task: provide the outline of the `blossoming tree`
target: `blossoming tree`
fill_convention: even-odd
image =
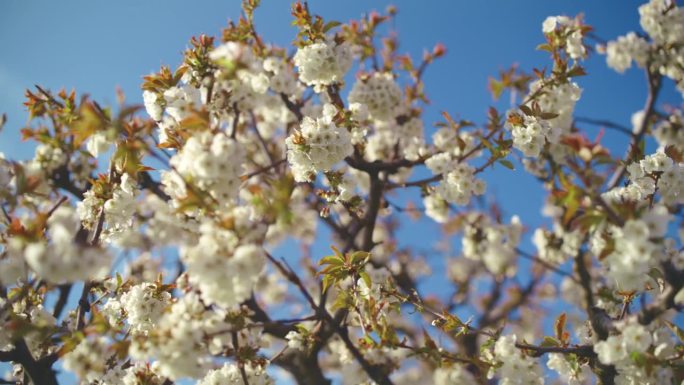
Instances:
[[[491,108],[481,123],[454,119],[447,112],[431,138],[425,138],[422,115],[427,99],[421,78],[428,66],[446,52],[440,44],[417,61],[398,53],[395,34],[383,35],[383,24],[395,15],[394,9],[345,24],[321,19],[300,2],[293,5],[292,14],[298,33],[292,49],[267,44],[254,27],[255,0],[244,0],[242,18],[226,27],[219,39],[203,35],[192,39],[178,69],[165,68],[144,78],[144,112],[137,106],[104,107],[87,97],[40,88],[26,93],[31,122],[22,135],[38,145],[33,160],[21,162],[0,157],[0,360],[14,364],[6,383],[58,385],[59,372],[72,372],[83,384],[114,385],[224,384],[272,384],[279,380],[305,384],[463,384],[570,384],[681,384],[683,375],[684,332],[675,322],[684,302],[684,254],[676,229],[684,198],[684,117],[680,108],[662,108],[657,102],[662,83],[674,81],[684,93],[684,9],[666,0],[652,0],[638,9],[644,34],[632,32],[595,48],[588,43],[593,30],[578,17],[550,16],[543,24],[538,48],[549,53],[548,70],[511,68],[489,84],[495,98],[507,92],[522,96],[508,112]],[[611,155],[598,141],[589,141],[576,126],[573,110],[583,91],[575,79],[585,75],[583,60],[595,50],[606,55],[608,66],[621,73],[635,63],[646,75],[648,89],[643,110],[636,114],[626,154]],[[513,168],[515,156],[545,187],[551,228],[526,229],[517,216],[509,219],[473,198],[488,192],[481,175],[494,166]],[[460,256],[449,258],[448,276],[450,299],[443,303],[419,286],[428,266],[416,251],[396,248],[397,230],[406,214],[428,217],[444,226],[445,234],[463,239]],[[326,226],[333,237],[330,255],[312,255],[307,248]],[[548,299],[562,303],[566,311],[548,321],[538,309]],[[531,236],[537,252],[527,254],[519,246],[522,236]],[[421,205],[402,205],[410,191],[421,194]],[[532,272],[519,272],[519,257],[532,261]],[[647,153],[645,142],[658,142],[655,152]],[[287,239],[302,248],[278,246]]]

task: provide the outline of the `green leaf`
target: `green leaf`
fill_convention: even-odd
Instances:
[[[567,76],[570,77],[574,77],[583,76],[587,75],[587,74],[583,67],[577,66],[575,67],[574,67],[567,72]]]
[[[556,320],[554,325],[554,329],[556,336],[557,340],[564,341],[564,334],[567,317],[566,313],[561,313],[557,319]]]
[[[559,116],[559,114],[551,112],[543,112],[539,115],[542,119],[549,120],[553,119]]]
[[[651,268],[648,274],[657,284],[661,294],[665,289],[665,278],[663,273],[657,268],[653,267],[654,268]]]
[[[539,345],[542,347],[557,347],[561,345],[560,341],[550,336],[545,336],[541,344]]]
[[[634,351],[635,352],[631,352],[630,356],[631,360],[641,367],[645,366],[647,362],[647,358],[645,354],[640,352]]]
[[[319,261],[319,265],[329,264],[334,265],[341,265],[345,262],[343,260],[336,256],[325,256]]]
[[[669,321],[664,321],[667,325],[674,333],[679,339],[680,341],[684,343],[684,332],[681,328]]]
[[[504,159],[500,159],[502,160],[498,160],[498,164],[499,163],[505,167],[511,170],[514,170],[515,168],[511,161]]]
[[[437,345],[431,337],[423,327],[423,339],[425,342],[425,347],[428,349],[432,350],[437,349]]]
[[[327,291],[327,290],[335,281],[333,276],[329,275],[325,275],[322,281],[323,287],[323,292]]]
[[[442,330],[446,331],[447,332],[459,327],[461,327],[464,325],[462,321],[456,316],[451,314],[445,313],[444,314],[444,323],[442,326]]]
[[[535,48],[538,50],[546,51],[549,52],[553,52],[553,48],[547,43],[543,43],[545,44],[540,44]]]
[[[535,115],[532,109],[529,107],[525,105],[520,105],[519,108],[525,115],[529,116],[533,116]]]
[[[489,88],[495,100],[498,100],[502,94],[505,88],[504,83],[493,78],[489,78]]]
[[[374,340],[369,336],[371,335],[365,334],[363,338],[363,339],[368,345],[373,346],[376,344]]]
[[[497,338],[491,337],[489,337],[484,343],[480,345],[480,350],[481,354],[485,352],[494,346],[497,340]]]
[[[332,274],[333,276],[337,276],[343,269],[343,265],[330,265],[320,271],[319,274],[326,275]]]
[[[346,291],[340,291],[338,295],[336,297],[334,302],[332,306],[332,310],[346,309],[350,307],[351,303],[351,299]]]
[[[344,258],[344,256],[335,246],[331,246],[331,248],[333,251],[335,256],[336,256],[340,258]]]
[[[351,260],[353,264],[361,263],[365,263],[368,258],[370,257],[370,253],[363,251],[357,251],[351,254]]]
[[[585,230],[588,230],[601,223],[605,218],[605,214],[599,211],[589,211],[580,216],[576,220],[580,227]]]
[[[456,136],[456,138],[457,144],[460,150],[462,151],[466,148],[467,144],[466,143],[460,136]]]
[[[361,271],[359,274],[360,276],[364,281],[367,287],[370,288],[372,284],[372,283],[371,279],[368,273],[364,271]]]
[[[337,21],[330,21],[326,23],[323,28],[323,32],[326,33],[333,28],[343,24]]]
[[[496,150],[492,144],[486,138],[482,137],[481,138],[481,142],[490,152],[495,153]]]

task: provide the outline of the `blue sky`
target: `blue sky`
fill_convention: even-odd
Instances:
[[[140,87],[142,76],[158,70],[161,65],[177,66],[190,36],[202,34],[218,35],[229,18],[238,19],[240,2],[236,0],[185,1],[175,0],[79,0],[65,1],[43,0],[3,0],[0,5],[0,111],[8,113],[9,121],[0,138],[0,152],[11,158],[25,159],[32,156],[32,146],[19,144],[19,128],[27,122],[27,114],[22,106],[24,90],[36,84],[56,90],[62,87],[91,95],[103,104],[115,104],[115,87],[121,87],[130,103],[142,102]],[[480,122],[485,122],[487,108],[493,104],[505,111],[508,98],[495,103],[486,88],[488,77],[516,62],[525,70],[550,65],[545,53],[534,50],[543,40],[541,25],[546,16],[564,14],[572,16],[582,12],[601,38],[609,40],[633,30],[639,31],[637,7],[643,2],[630,0],[592,1],[549,0],[433,1],[319,1],[309,1],[311,10],[327,19],[347,21],[374,9],[383,10],[390,4],[396,5],[399,11],[395,26],[400,38],[399,52],[409,53],[418,59],[424,49],[431,49],[438,41],[447,45],[447,55],[430,67],[425,77],[426,90],[433,103],[426,108],[425,125],[429,133],[440,118],[439,112],[446,110],[453,116]],[[608,119],[630,126],[630,115],[643,107],[646,86],[643,73],[633,69],[622,76],[605,67],[605,57],[596,55],[585,62],[589,75],[577,81],[584,90],[576,110],[578,116]],[[485,173],[491,195],[499,199],[506,215],[519,214],[525,224],[532,228],[542,222],[540,211],[544,196],[541,187],[518,167],[513,171],[499,167]],[[290,24],[289,1],[264,0],[256,15],[257,28],[267,40],[282,46],[294,40],[295,30]],[[408,224],[401,242],[427,249],[430,243],[440,238],[438,227],[425,221]],[[626,142],[625,137],[608,131],[604,143],[622,155]],[[668,80],[660,100],[680,104],[682,99]],[[596,137],[599,128],[587,126],[589,137]],[[316,249],[327,253],[328,244],[321,244]],[[533,250],[527,241],[524,248]]]
[[[4,49],[0,61],[0,111],[8,113],[9,121],[0,140],[0,151],[16,158],[28,158],[33,154],[29,146],[18,146],[18,128],[25,124],[27,115],[22,105],[24,89],[37,84],[53,89],[66,88],[89,94],[106,105],[115,103],[115,87],[121,87],[130,102],[141,102],[140,84],[142,76],[157,70],[162,65],[176,66],[190,37],[201,33],[218,34],[229,18],[237,19],[240,1],[123,0],[115,2],[76,0],[67,2],[4,0],[0,6],[0,45]],[[456,116],[480,122],[484,122],[486,110],[493,102],[486,89],[487,77],[515,62],[527,70],[549,64],[545,54],[534,49],[542,40],[541,23],[547,15],[585,13],[587,20],[602,38],[611,39],[630,30],[638,30],[637,1],[487,1],[451,1],[433,2],[352,0],[348,1],[310,1],[310,8],[326,18],[347,21],[373,9],[383,10],[388,4],[396,4],[399,10],[396,25],[401,41],[400,52],[408,52],[418,59],[423,50],[441,42],[447,45],[447,56],[433,65],[425,76],[428,94],[432,101],[425,116],[426,128],[440,119],[439,112],[445,110]],[[635,69],[621,76],[606,68],[603,56],[595,56],[586,63],[591,76],[579,80],[585,92],[577,107],[578,115],[608,118],[628,125],[630,114],[642,107],[645,87],[642,74]],[[256,15],[257,27],[267,40],[283,46],[294,38],[288,1],[265,0]],[[523,179],[522,171],[496,173],[492,186],[506,202],[515,203],[513,198],[526,191],[526,183],[510,183]],[[671,87],[666,87],[669,99],[680,102]],[[616,145],[624,143],[619,136],[609,135]],[[506,101],[497,104],[505,109]]]

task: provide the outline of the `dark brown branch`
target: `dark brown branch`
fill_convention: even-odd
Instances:
[[[579,251],[575,258],[575,266],[580,280],[580,284],[583,290],[586,309],[592,328],[600,340],[605,340],[608,338],[612,324],[611,320],[603,310],[594,306],[594,296],[592,287],[591,278],[585,259],[586,253]],[[599,379],[601,385],[613,385],[615,377],[617,373],[614,366],[610,365],[604,365],[597,361],[594,361],[595,371]]]
[[[328,95],[329,98],[336,107],[341,110],[344,109],[344,103],[341,97],[339,92],[340,88],[339,84],[331,84],[327,86],[326,91]]]
[[[14,350],[4,351],[0,351],[0,362],[5,362],[16,361],[17,357],[16,351],[13,349]]]
[[[601,195],[596,195],[592,198],[596,203],[604,209],[607,215],[615,224],[620,226],[624,225],[624,221],[608,204]]]
[[[65,164],[54,171],[52,175],[52,179],[54,186],[60,189],[67,191],[75,197],[81,200],[83,199],[85,191],[90,187],[88,186],[84,189],[77,188],[69,176],[69,170]]]
[[[92,284],[90,281],[85,281],[79,300],[78,304],[78,309],[76,323],[77,330],[82,330],[85,325],[85,317],[86,313],[90,311],[90,305],[88,297]]]
[[[285,105],[295,116],[298,122],[301,122],[303,119],[303,114],[301,110],[301,105],[296,103],[292,102],[286,94],[282,93],[280,95],[281,99]]]
[[[68,300],[69,295],[73,286],[72,284],[64,284],[58,286],[59,296],[54,307],[53,312],[53,316],[57,319],[60,317],[65,307]]]
[[[161,186],[161,183],[153,180],[149,172],[139,172],[138,175],[140,187],[143,189],[148,189],[157,196],[164,201],[169,201],[170,197],[164,192]]]
[[[68,200],[68,198],[64,196],[58,200],[58,202],[48,211],[47,216],[48,218],[52,216],[52,215],[64,202]]]
[[[253,177],[264,173],[270,170],[279,166],[287,161],[287,159],[281,159],[267,166],[261,168],[243,176],[242,177],[243,180],[251,179]]]
[[[575,268],[578,274],[580,281],[580,285],[583,289],[585,306],[594,330],[599,338],[599,339],[604,340],[608,337],[608,331],[596,322],[597,317],[594,316],[595,308],[594,296],[591,279],[588,268],[585,261],[586,255],[584,252],[579,252],[575,258]]]
[[[252,311],[252,315],[249,317],[254,321],[264,325],[264,332],[284,340],[288,332],[297,330],[293,326],[279,323],[272,321],[268,314],[259,306],[254,296],[253,296],[242,304],[246,306]]]
[[[284,353],[277,356],[272,363],[281,367],[291,373],[300,385],[316,384],[326,385],[330,384],[330,380],[326,379],[319,364],[315,355],[298,350],[288,349]],[[252,311],[250,318],[254,321],[263,325],[263,332],[284,340],[288,332],[297,330],[292,325],[279,323],[271,320],[267,313],[260,307],[253,296],[243,303]]]
[[[45,361],[35,360],[28,347],[23,339],[20,339],[15,342],[15,348],[8,352],[0,352],[0,361],[10,361],[18,363],[22,366],[25,372],[33,385],[58,385],[56,373],[51,367],[53,362],[52,360]]]
[[[233,103],[233,108],[235,112],[235,116],[233,121],[231,135],[230,134],[231,139],[235,139],[237,134],[239,124],[240,116],[240,112],[238,108],[237,107],[237,103]]]
[[[231,335],[233,347],[235,354],[236,359],[238,362],[238,367],[242,377],[243,385],[249,385],[249,383],[246,371],[244,365],[240,360],[239,354],[239,344],[238,335],[237,331],[232,331]]]
[[[362,245],[362,250],[369,251],[374,247],[373,239],[373,235],[382,200],[383,187],[383,183],[378,177],[377,173],[373,174],[370,174],[370,189],[368,201],[368,210],[364,219],[364,229]]]
[[[317,314],[321,314],[328,323],[334,328],[336,333],[340,336],[346,347],[352,354],[357,361],[372,380],[381,385],[392,385],[393,383],[380,367],[371,364],[363,355],[353,343],[350,338],[346,326],[342,325],[340,321],[330,315],[323,305],[319,307],[300,279],[294,271],[278,261],[268,253],[266,253],[267,258],[274,264],[281,274],[298,288],[300,292],[305,298],[311,307],[315,310]]]
[[[358,170],[368,173],[376,173],[381,172],[394,173],[398,172],[400,168],[412,167],[424,163],[424,160],[411,161],[406,159],[402,159],[386,162],[379,161],[367,162],[358,154],[354,154],[356,155],[345,158],[345,160],[349,166]]]

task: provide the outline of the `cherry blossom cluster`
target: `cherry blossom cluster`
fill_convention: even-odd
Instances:
[[[508,123],[507,127],[511,132],[513,139],[513,143],[516,148],[523,152],[524,155],[530,157],[538,157],[547,142],[555,139],[551,124],[546,120],[540,117],[524,115],[524,117],[516,113],[510,116],[516,119],[508,119]]]
[[[196,245],[184,247],[181,251],[181,257],[187,266],[188,279],[201,290],[202,298],[209,304],[217,304],[227,308],[237,305],[249,297],[265,264],[264,250],[259,245],[245,242],[248,236],[263,237],[265,232],[250,228],[251,223],[242,223],[238,222],[246,214],[244,210],[236,209],[233,217],[235,221],[234,230],[224,228],[212,221],[203,222],[199,229],[200,235]]]
[[[443,367],[435,369],[433,376],[434,385],[447,385],[457,383],[467,385],[474,385],[478,383],[469,371],[463,366],[458,364],[455,364],[449,367]]]
[[[653,128],[653,134],[661,148],[666,148],[671,145],[679,151],[684,150],[684,130],[681,128],[684,127],[684,117],[682,114],[682,110],[678,109],[669,115],[668,119],[660,122]]]
[[[181,150],[171,158],[169,162],[172,169],[163,173],[162,178],[168,195],[179,201],[188,195],[187,186],[187,181],[191,181],[195,186],[208,193],[222,206],[227,206],[234,202],[237,197],[241,182],[240,178],[244,161],[244,152],[240,144],[222,132],[213,135],[205,131],[189,138]]]
[[[25,244],[23,250],[23,255],[26,263],[38,276],[55,283],[74,282],[88,279],[92,277],[103,277],[109,270],[111,257],[107,250],[85,244],[80,244],[75,241],[81,224],[77,212],[70,206],[62,205],[53,212],[48,221],[48,235],[51,242],[47,243],[42,241]]]
[[[441,175],[442,179],[439,184],[435,189],[434,194],[438,197],[447,202],[461,205],[465,205],[469,203],[473,195],[480,195],[484,194],[486,187],[486,181],[475,178],[475,168],[466,163],[462,163],[449,152],[443,152],[430,157],[426,162],[426,166],[436,175]]]
[[[367,77],[360,77],[354,84],[348,96],[349,103],[358,103],[366,106],[368,110],[370,118],[379,121],[389,121],[395,118],[401,110],[402,100],[403,96],[401,90],[390,73],[381,73],[377,72]]]
[[[663,245],[654,240],[664,237],[670,215],[664,206],[656,206],[640,219],[626,221],[623,227],[613,227],[603,232],[596,232],[591,240],[592,249],[599,255],[603,252],[605,256],[602,262],[608,270],[607,277],[610,284],[623,291],[644,290],[646,283],[650,280],[649,273],[652,268],[656,268],[665,257]],[[606,239],[614,243],[614,247],[608,247]]]
[[[544,384],[544,379],[541,368],[536,360],[524,355],[516,345],[517,338],[516,335],[506,335],[499,338],[494,345],[493,349],[486,352],[490,359],[497,363],[490,372],[488,376],[493,376],[495,371],[500,377],[499,383],[503,385],[526,384]]]
[[[335,42],[331,37],[323,41],[314,42],[298,49],[293,60],[299,71],[299,77],[301,81],[310,86],[320,87],[329,85],[342,80],[352,64],[353,60],[351,48],[348,44]]]
[[[129,174],[125,173],[120,177],[120,182],[110,191],[102,184],[95,184],[94,187],[84,193],[84,199],[78,203],[77,209],[82,225],[89,229],[94,229],[98,227],[101,220],[108,226],[103,231],[101,238],[104,241],[117,243],[120,238],[125,235],[130,228],[132,224],[133,215],[136,210],[137,183]]]
[[[657,191],[662,203],[669,206],[676,205],[682,203],[683,196],[681,187],[684,180],[684,166],[680,163],[675,163],[665,152],[659,151],[646,157],[637,163],[633,163],[628,166],[627,170],[629,174],[630,182],[626,187],[618,187],[603,194],[608,200],[613,201],[626,200],[638,202],[653,196]]]
[[[336,164],[352,154],[353,148],[350,135],[346,129],[337,127],[332,120],[337,112],[333,105],[328,104],[323,107],[323,116],[316,119],[305,117],[302,122],[299,130],[295,132],[286,139],[286,143],[288,150],[288,162],[290,163],[295,180],[301,182],[314,180],[318,171],[329,171]]]
[[[526,157],[539,157],[545,145],[550,144],[550,152],[556,161],[563,162],[563,154],[567,152],[561,144],[561,139],[571,133],[575,105],[580,98],[582,90],[577,84],[572,82],[545,84],[541,79],[530,84],[530,95],[536,95],[534,108],[538,109],[541,113],[536,113],[528,108],[520,112],[510,111],[506,127],[512,134],[514,147],[520,150]]]
[[[566,16],[549,16],[544,21],[542,25],[542,33],[549,35],[553,35],[555,34],[565,41],[565,50],[568,56],[575,60],[584,59],[587,53],[587,50],[583,42],[584,32],[581,27],[582,27],[581,20],[578,18],[573,19]]]
[[[579,231],[565,231],[562,226],[555,226],[554,231],[545,230],[540,228],[536,230],[533,235],[533,241],[538,251],[539,258],[554,264],[561,264],[577,254],[583,242],[582,235]]]
[[[245,379],[249,384],[264,385],[271,385],[275,383],[263,370],[262,368],[255,368],[250,365],[247,365],[243,368],[248,377],[244,378],[241,373],[241,369],[234,364],[230,364],[226,363],[219,369],[209,371],[206,376],[201,379],[197,384],[200,385],[238,384],[244,384]]]
[[[622,73],[634,62],[646,72],[648,97],[644,109],[632,115],[633,131],[618,124],[574,116],[583,92],[576,78],[585,76],[593,30],[580,17],[552,16],[543,21],[540,49],[550,54],[551,64],[527,73],[515,66],[489,81],[494,99],[510,91],[510,106],[492,105],[482,123],[445,112],[433,129],[423,116],[429,100],[421,76],[446,50],[439,44],[418,62],[402,52],[388,22],[397,12],[394,8],[343,24],[312,14],[305,2],[291,7],[298,34],[291,50],[265,42],[253,23],[258,0],[244,0],[242,17],[224,29],[219,39],[203,35],[191,39],[179,67],[144,76],[141,107],[104,108],[87,97],[77,99],[74,92],[26,91],[31,119],[21,136],[37,143],[32,160],[0,159],[0,360],[14,363],[4,382],[57,385],[56,367],[72,373],[86,385],[270,384],[291,379],[300,384],[338,382],[345,384],[544,384],[547,377],[566,384],[672,384],[684,380],[677,366],[682,357],[684,329],[675,323],[684,300],[684,252],[675,233],[684,200],[684,119],[680,108],[657,106],[661,82],[671,80],[683,87],[684,11],[668,0],[652,0],[638,9],[646,37],[632,32],[605,45],[608,66]],[[521,162],[549,193],[543,211],[548,220],[529,229],[493,201],[483,175],[495,166],[516,169]],[[583,127],[596,121],[630,135],[626,156],[612,154]],[[405,237],[413,225],[442,230],[434,246]],[[443,275],[449,282],[435,294],[430,283]],[[334,255],[320,256],[321,243],[330,242]]]
[[[160,289],[156,284],[145,282],[131,287],[124,293],[117,298],[109,298],[102,308],[103,312],[107,317],[110,324],[116,325],[125,321],[130,327],[131,333],[145,333],[153,329],[157,324],[166,309],[170,304],[171,294],[166,291]]]
[[[644,31],[648,34],[650,41],[634,32],[628,34],[608,43],[605,48],[606,58],[608,66],[621,73],[630,68],[632,60],[641,68],[650,67],[662,75],[674,80],[680,91],[684,92],[684,72],[683,68],[684,46],[684,9],[669,0],[650,0],[649,2],[639,7],[640,23]]]
[[[488,270],[495,274],[515,274],[515,260],[518,254],[516,250],[522,234],[522,225],[518,217],[514,216],[508,225],[493,222],[489,217],[479,215],[475,212],[471,216],[465,219],[466,223],[462,244],[463,255],[469,259],[481,261]]]
[[[602,364],[614,365],[618,371],[618,375],[615,380],[616,384],[653,383],[671,383],[673,379],[673,373],[671,368],[658,365],[654,365],[651,370],[644,370],[647,355],[652,355],[655,360],[666,360],[675,355],[673,337],[670,331],[665,327],[647,328],[632,319],[621,322],[616,326],[620,334],[610,336],[604,341],[597,342],[594,346],[594,350]]]

